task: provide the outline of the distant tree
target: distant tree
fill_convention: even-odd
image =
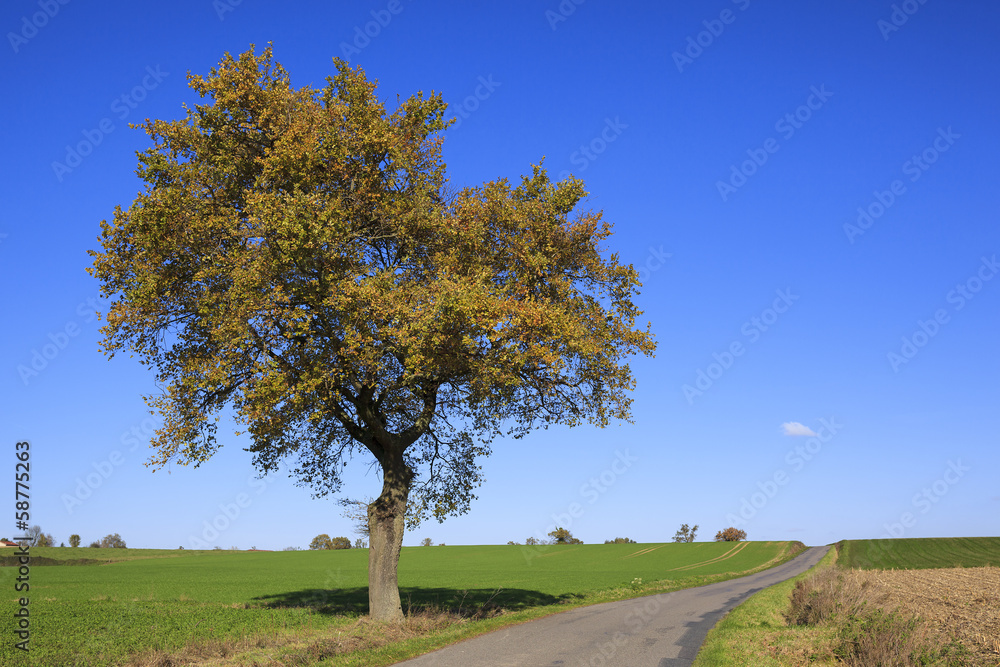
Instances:
[[[331,539],[328,534],[320,534],[315,537],[309,545],[309,550],[331,549]]]
[[[182,545],[178,547],[178,550],[184,550],[184,546]]]
[[[218,545],[217,545],[213,547],[213,550],[217,550],[221,551],[222,549],[222,547]]]
[[[539,540],[537,538],[533,537],[528,537],[525,541],[525,545],[532,546],[537,545],[539,544]]]
[[[295,546],[288,546],[283,549],[283,551],[297,551],[302,550],[301,547]]]
[[[81,541],[81,537],[77,534],[72,534],[69,539],[71,547],[75,548],[80,546]]]
[[[690,529],[688,524],[682,524],[679,530],[674,534],[673,541],[677,543],[689,543],[694,541],[699,526],[697,525]]]
[[[41,527],[37,525],[33,525],[24,533],[29,547],[38,546],[38,541],[42,533]]]
[[[612,540],[607,540],[603,543],[608,544],[634,544],[637,542],[627,537],[617,537]]]
[[[54,539],[51,534],[42,533],[38,537],[36,541],[36,546],[41,547],[50,547],[54,546]]]
[[[354,548],[367,548],[367,541],[360,537],[356,539],[354,544]]]
[[[507,542],[507,545],[519,545],[519,543],[515,541],[512,540]]]
[[[330,549],[350,549],[352,545],[350,539],[346,537],[341,536],[333,538],[330,542]]]
[[[89,548],[100,548],[102,544],[98,541],[93,541],[93,542],[89,544]]]
[[[65,546],[65,542],[61,542],[60,544],[60,548],[66,547]]]
[[[432,546],[433,544],[432,540],[429,538],[425,538],[420,542],[421,546]]]
[[[442,542],[443,543],[439,543],[438,546],[446,546],[446,544]]]
[[[100,547],[105,548],[127,548],[125,542],[118,533],[106,535],[100,542]]]
[[[746,539],[747,535],[745,531],[734,527],[730,527],[718,532],[715,537],[715,541],[741,541]]]
[[[567,529],[560,527],[559,527],[547,534],[552,538],[552,544],[583,544],[582,541],[572,536],[571,532]]]

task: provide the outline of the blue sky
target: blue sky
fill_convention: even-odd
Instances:
[[[155,390],[150,373],[125,355],[108,362],[98,349],[98,284],[85,273],[101,222],[138,193],[135,151],[149,147],[147,137],[127,123],[180,117],[197,96],[186,86],[185,72],[205,74],[223,55],[270,43],[297,86],[322,85],[337,55],[363,66],[389,104],[419,91],[441,91],[461,122],[447,133],[444,150],[451,180],[460,186],[525,173],[543,157],[552,175],[574,172],[617,231],[607,247],[643,273],[639,301],[660,345],[655,359],[635,359],[634,424],[539,431],[520,441],[498,442],[483,464],[487,481],[468,515],[418,527],[403,543],[492,544],[545,534],[558,522],[589,544],[624,535],[644,543],[669,540],[681,523],[698,524],[702,540],[734,522],[753,539],[825,544],[844,538],[1000,535],[997,332],[1000,327],[998,80],[1000,6],[987,2],[860,0],[850,3],[515,1],[489,5],[403,0],[350,3],[183,0],[159,5],[14,0],[0,8],[0,67],[5,91],[0,256],[5,324],[0,330],[3,449],[12,469],[15,441],[31,441],[32,521],[61,541],[78,532],[86,543],[116,531],[133,547],[305,547],[316,533],[353,536],[332,499],[316,500],[283,475],[256,480],[244,438],[220,428],[224,449],[201,468],[147,469],[148,437],[156,423],[139,397]],[[353,462],[343,496],[376,495],[381,482],[364,460]]]

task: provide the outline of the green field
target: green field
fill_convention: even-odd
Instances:
[[[31,660],[23,661],[13,648],[13,627],[9,627],[0,648],[0,663],[50,665],[118,665],[130,655],[151,649],[173,650],[187,643],[349,625],[367,610],[367,550],[276,552],[121,550],[35,548],[32,556],[67,561],[84,558],[100,563],[74,566],[36,565],[31,569]],[[565,605],[602,600],[594,591],[607,591],[606,600],[729,578],[788,558],[793,542],[752,542],[748,543],[635,544],[532,547],[510,546],[443,546],[403,548],[398,573],[404,608],[431,606],[453,610],[475,607],[489,600],[508,610],[562,609]],[[0,568],[0,583],[7,592],[0,614],[10,620],[16,606],[15,567]]]
[[[846,540],[837,544],[841,553],[838,562],[843,567],[865,569],[924,569],[962,567],[1000,566],[1000,537],[980,537],[976,538],[924,538],[900,539]]]

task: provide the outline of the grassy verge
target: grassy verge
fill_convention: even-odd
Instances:
[[[404,625],[392,626],[370,622],[364,617],[348,618],[332,627],[268,633],[226,642],[215,641],[190,644],[179,650],[146,652],[135,656],[127,664],[133,667],[167,667],[192,664],[215,667],[263,665],[323,665],[379,667],[392,664],[482,634],[578,607],[657,594],[714,583],[752,574],[786,562],[804,550],[802,543],[789,543],[771,560],[748,570],[686,577],[588,592],[561,601],[557,604],[538,606],[516,611],[509,611],[486,604],[459,613],[432,608],[412,609]]]
[[[914,540],[888,546],[861,542],[864,563],[871,563],[874,556],[894,565],[928,565],[933,562],[960,565],[956,570],[939,569],[866,570],[851,568],[850,547],[833,549],[812,570],[760,592],[732,611],[709,633],[693,666],[697,667],[819,665],[844,665],[848,667],[869,667],[873,665],[923,666],[996,665],[1000,642],[992,643],[979,635],[1000,628],[1000,616],[990,612],[990,593],[1000,581],[993,568],[969,568],[980,559],[984,540],[950,540]]]
[[[832,568],[836,564],[837,550],[832,548],[814,568],[805,573],[761,591],[733,610],[709,632],[692,667],[742,667],[746,665],[765,667],[778,667],[793,664],[837,664],[828,648],[837,630],[831,628],[820,628],[808,626],[788,626],[783,616],[789,605],[789,600],[797,582],[821,570]]]

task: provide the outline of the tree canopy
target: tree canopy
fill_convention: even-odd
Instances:
[[[715,541],[741,541],[746,539],[747,535],[746,531],[733,527],[729,527],[725,529],[718,531],[715,537]]]
[[[551,539],[552,544],[583,544],[583,541],[573,536],[569,530],[561,527],[557,527],[552,531],[548,533],[548,534]]]
[[[112,222],[102,221],[101,246],[90,269],[112,302],[103,331],[106,354],[129,350],[153,369],[162,392],[144,398],[165,420],[153,439],[152,467],[174,463],[199,465],[216,452],[219,414],[226,406],[249,435],[248,449],[260,474],[273,473],[286,458],[294,460],[293,476],[319,496],[339,490],[343,466],[354,456],[374,458],[383,476],[383,491],[369,507],[371,613],[378,618],[399,618],[395,576],[405,516],[442,518],[467,511],[482,477],[478,462],[498,436],[520,437],[536,427],[629,420],[633,378],[625,358],[656,349],[648,327],[636,329],[638,273],[599,247],[612,233],[599,211],[575,210],[586,195],[582,181],[571,177],[554,184],[539,164],[515,186],[503,178],[458,190],[448,185],[441,153],[446,105],[439,94],[416,93],[388,112],[363,71],[334,58],[336,71],[323,88],[295,88],[269,47],[258,56],[252,48],[235,58],[227,54],[207,76],[189,75],[189,85],[204,99],[178,121],[150,120],[142,125],[154,146],[139,154],[138,175],[146,185],[127,209],[116,208]]]

